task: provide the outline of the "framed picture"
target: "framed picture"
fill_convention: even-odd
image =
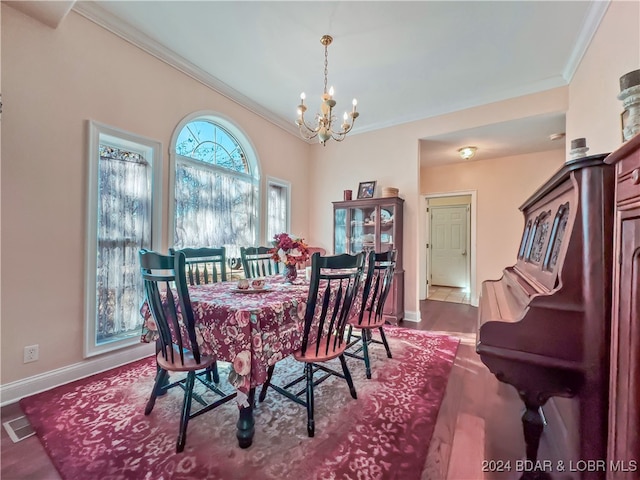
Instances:
[[[360,182],[358,192],[357,198],[360,199],[373,198],[375,189],[376,181],[369,181],[365,182]]]

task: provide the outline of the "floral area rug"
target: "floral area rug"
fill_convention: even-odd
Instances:
[[[419,479],[459,342],[456,338],[390,326],[385,328],[393,356],[389,360],[382,345],[371,345],[373,378],[366,380],[363,360],[347,358],[359,399],[351,399],[345,380],[333,376],[315,388],[315,438],[308,438],[306,431],[306,409],[270,389],[264,402],[255,404],[255,438],[250,449],[239,449],[236,438],[237,404],[232,401],[190,421],[184,453],[175,453],[183,391],[178,388],[159,398],[151,415],[144,416],[144,408],[152,388],[155,371],[154,359],[149,358],[23,399],[19,402],[63,479],[104,480],[137,479],[254,479],[258,480],[307,479]],[[302,373],[302,365],[290,358],[276,364],[274,383],[281,383]],[[229,365],[221,364],[221,379],[226,379]]]

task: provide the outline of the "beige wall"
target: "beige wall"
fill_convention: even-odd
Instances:
[[[620,144],[619,114],[621,110],[621,103],[616,97],[619,90],[617,83],[620,76],[638,67],[640,42],[638,29],[639,3],[614,0],[609,7],[604,19],[581,63],[570,86],[529,95],[377,131],[350,136],[341,144],[331,143],[324,147],[317,145],[313,147],[311,168],[314,181],[309,185],[315,202],[310,204],[310,217],[315,220],[310,226],[311,236],[328,249],[332,247],[331,201],[342,199],[342,190],[348,188],[355,189],[360,181],[377,180],[379,185],[400,187],[400,196],[405,199],[404,259],[405,263],[405,309],[408,318],[418,318],[421,283],[420,272],[426,261],[426,254],[423,248],[425,226],[421,208],[424,201],[420,196],[419,139],[455,131],[527,117],[552,113],[565,113],[567,120],[567,139],[586,136],[593,154],[610,151]],[[476,285],[486,276],[495,278],[503,267],[512,263],[513,248],[506,261],[484,268],[489,262],[481,262],[478,266]],[[537,185],[533,182],[523,187],[523,199],[548,177],[540,174]],[[556,151],[551,162],[557,167],[566,157]],[[519,202],[515,201],[510,205],[505,205],[515,215],[519,215]],[[555,169],[547,168],[545,173],[550,174]],[[443,182],[437,191],[444,192]],[[510,236],[517,237],[519,233],[512,231]],[[478,216],[478,225],[483,220]]]
[[[351,136],[341,143],[328,143],[326,147],[315,145],[312,149],[311,174],[314,180],[310,185],[314,202],[310,204],[310,217],[315,220],[310,225],[311,236],[318,239],[325,247],[332,248],[332,202],[342,199],[342,191],[347,188],[356,189],[360,181],[376,180],[379,186],[391,186],[399,188],[399,196],[405,199],[404,252],[405,286],[405,315],[408,320],[419,320],[419,303],[421,291],[421,268],[426,263],[426,254],[422,246],[425,241],[425,221],[423,211],[423,199],[420,194],[419,139],[431,136],[529,116],[566,111],[568,98],[568,88],[560,88],[540,93],[512,99],[382,130]]]
[[[476,282],[474,291],[479,294],[481,282],[488,279],[499,279],[504,267],[515,264],[517,249],[519,245],[523,227],[523,217],[518,208],[537,188],[562,166],[565,160],[564,149],[546,152],[487,160],[423,168],[421,172],[421,194],[425,195],[461,191],[476,191],[476,218],[477,222],[476,257],[470,260],[476,264]]]
[[[616,98],[620,91],[619,78],[630,71],[640,69],[640,1],[612,0],[597,32],[570,83],[570,107],[566,115],[567,149],[570,149],[570,139],[585,137],[589,148],[588,155],[611,152],[621,144],[620,114],[623,110],[622,102]]]
[[[73,12],[54,30],[2,4],[2,78],[4,110],[2,121],[2,326],[2,384],[83,362],[83,264],[85,240],[87,153],[87,119],[92,120],[163,142],[164,190],[168,188],[168,151],[171,135],[178,122],[190,113],[203,110],[218,112],[233,120],[251,139],[260,161],[263,185],[267,175],[290,181],[292,185],[292,231],[308,236],[308,157],[309,145]],[[40,361],[23,365],[23,347],[32,344],[40,345]],[[162,206],[166,214],[168,201]],[[164,249],[167,236],[165,224]]]

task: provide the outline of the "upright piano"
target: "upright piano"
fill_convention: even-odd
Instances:
[[[476,350],[482,361],[499,380],[515,387],[525,406],[522,421],[526,452],[522,478],[566,478],[595,479],[604,478],[603,465],[588,462],[606,461],[611,307],[614,195],[614,170],[603,161],[606,155],[597,155],[568,161],[520,207],[524,217],[524,227],[515,265],[504,268],[501,279],[483,281],[480,300]],[[555,459],[537,459],[540,439],[544,429],[556,432],[550,442],[555,445]],[[561,477],[549,472],[548,465],[567,468]],[[569,467],[575,467],[577,473],[571,474]]]

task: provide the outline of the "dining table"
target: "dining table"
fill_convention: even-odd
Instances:
[[[300,348],[303,334],[303,328],[309,285],[304,269],[293,282],[288,282],[283,275],[268,276],[263,290],[238,289],[238,282],[231,281],[189,286],[189,293],[195,321],[197,343],[202,353],[215,356],[217,360],[229,362],[231,366],[228,378],[230,384],[236,389],[239,412],[236,434],[240,448],[248,448],[252,443],[254,432],[253,408],[255,397],[255,388],[266,381],[268,368]],[[141,308],[144,323],[141,342],[155,342],[158,337],[158,331],[148,306],[145,301]]]

